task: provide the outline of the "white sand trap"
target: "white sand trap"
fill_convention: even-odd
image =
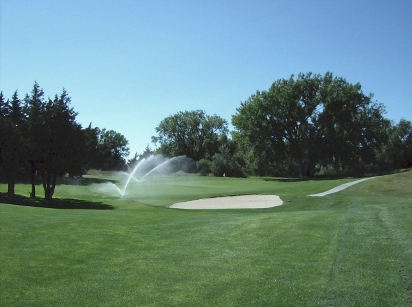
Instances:
[[[171,205],[170,208],[183,209],[246,209],[265,208],[269,208],[282,205],[283,201],[276,195],[243,195],[241,196],[220,197],[212,198],[207,198],[196,200],[178,203]]]
[[[308,196],[317,197],[322,197],[326,195],[338,192],[343,190],[351,186],[370,179],[374,178],[376,177],[368,177],[370,178],[366,178],[343,184],[322,193],[308,195]]]

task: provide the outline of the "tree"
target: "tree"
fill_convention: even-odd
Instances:
[[[382,114],[385,112],[384,106],[373,101],[373,94],[365,95],[362,92],[360,83],[350,84],[343,78],[333,78],[331,73],[329,73],[324,76],[319,93],[320,102],[322,106],[323,111],[318,117],[318,123],[322,133],[323,142],[322,151],[323,164],[331,164],[337,171],[344,172],[361,173],[366,170],[365,168],[375,163],[376,153],[379,149],[387,140],[385,139],[387,135],[384,131],[390,124],[389,120],[384,119]]]
[[[25,109],[21,101],[18,96],[18,91],[16,90],[12,97],[12,98],[8,106],[8,114],[10,118],[14,124],[20,127],[23,127],[23,123],[25,122],[26,118]]]
[[[244,177],[244,174],[242,170],[242,166],[240,161],[243,161],[237,154],[233,152],[228,144],[224,144],[219,148],[219,152],[214,155],[211,162],[210,167],[211,172],[216,176],[221,176],[223,175],[229,177]]]
[[[268,91],[258,92],[243,103],[232,118],[232,122],[236,129],[234,136],[245,152],[249,152],[249,162],[255,163],[257,172],[261,175],[267,175],[267,165],[272,169],[288,169],[290,162],[294,164],[300,176],[310,176],[314,174],[316,167],[332,164],[344,171],[357,171],[362,163],[370,163],[373,158],[373,152],[379,144],[379,127],[386,122],[382,116],[384,110],[382,105],[372,102],[371,95],[367,96],[362,93],[360,84],[352,85],[342,78],[334,78],[330,72],[323,75],[301,74],[295,79],[293,75],[288,80],[282,79],[275,81]]]
[[[152,137],[152,142],[160,145],[158,152],[167,156],[176,156],[185,155],[197,161],[203,158],[210,159],[214,154],[218,152],[219,145],[219,138],[228,133],[227,121],[216,115],[210,116],[200,109],[196,111],[187,111],[178,113],[170,116],[161,121],[155,129],[158,135]]]
[[[121,134],[113,130],[101,129],[98,135],[99,152],[101,159],[101,165],[100,165],[103,170],[122,170],[126,169],[126,158],[129,154],[130,150],[128,146],[128,140]]]
[[[148,144],[142,154],[138,154],[137,151],[133,157],[134,158],[129,159],[127,163],[128,167],[133,168],[134,165],[139,161],[144,158],[147,158],[153,155],[154,153],[152,149],[151,149]]]
[[[25,117],[21,102],[16,91],[13,96],[11,101],[4,102],[4,98],[2,92],[0,95],[0,132],[1,130],[0,139],[0,169],[8,184],[8,195],[9,199],[14,199],[14,190],[16,179],[22,168],[25,153],[22,130],[23,124]]]
[[[398,169],[404,168],[408,168],[412,167],[412,123],[405,119],[401,119],[398,124],[393,127],[390,136],[390,140],[389,144],[392,157],[392,166]]]
[[[76,121],[77,114],[71,106],[70,108],[71,99],[64,88],[60,95],[55,95],[53,100],[49,98],[47,102],[44,99],[44,93],[37,82],[35,82],[30,96],[27,93],[25,99],[27,114],[27,123],[26,127],[28,160],[30,167],[32,188],[31,197],[35,199],[36,193],[35,189],[36,177],[36,173],[40,175],[42,180],[46,200],[52,199],[55,189],[57,179],[67,173],[70,175],[81,175],[83,170],[85,151],[85,145],[84,136],[81,131],[81,126]]]
[[[57,178],[61,177],[67,173],[74,175],[81,175],[82,169],[85,145],[81,129],[81,125],[76,122],[77,113],[70,107],[71,99],[64,88],[60,95],[55,95],[53,100],[49,99],[42,114],[43,129],[39,140],[40,150],[40,160],[37,165],[37,169],[41,176],[46,199],[50,200],[54,194]]]
[[[2,90],[0,93],[0,117],[6,117],[8,114],[8,101],[5,100]]]
[[[232,123],[237,129],[236,140],[244,139],[241,145],[252,148],[251,156],[255,157],[259,175],[266,175],[265,165],[270,165],[277,161],[284,161],[289,158],[295,162],[301,175],[312,174],[314,166],[313,157],[317,155],[319,139],[318,132],[314,119],[319,111],[316,95],[320,81],[320,76],[305,75],[300,74],[297,80],[293,78],[277,80],[268,91],[258,92],[252,96],[237,109],[237,114],[233,116]]]
[[[123,135],[113,130],[106,130],[105,128],[101,129],[97,127],[92,128],[91,122],[89,126],[82,131],[86,146],[85,160],[86,168],[90,169],[90,168],[106,170],[122,170],[126,168],[126,158],[129,154],[128,140]]]
[[[4,176],[7,182],[8,186],[8,195],[9,199],[14,199],[14,188],[16,180],[17,175],[21,166],[22,156],[25,153],[22,149],[22,137],[21,132],[17,126],[8,118],[2,116],[0,119],[0,169]]]
[[[85,165],[86,169],[97,169],[101,168],[102,162],[99,146],[99,139],[100,129],[97,127],[92,128],[92,123],[90,123],[88,127],[82,130],[83,132],[83,137],[85,141],[86,150],[85,159]]]
[[[35,187],[36,181],[36,173],[38,165],[41,159],[41,149],[38,140],[42,138],[43,132],[43,124],[42,119],[45,106],[44,95],[44,91],[37,82],[35,82],[30,96],[27,93],[24,99],[27,116],[27,125],[25,129],[27,148],[28,161],[30,165],[31,183],[32,188],[30,194],[32,199],[36,197],[36,191]]]

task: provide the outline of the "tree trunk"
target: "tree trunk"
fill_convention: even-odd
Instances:
[[[7,192],[9,200],[13,200],[14,199],[15,189],[15,184],[14,179],[9,179],[8,182],[8,192]]]
[[[314,175],[314,169],[315,169],[312,163],[305,161],[306,162],[300,161],[298,163],[299,176],[302,177],[310,177]]]
[[[36,197],[35,179],[35,175],[36,171],[33,165],[32,164],[31,175],[31,182],[32,190],[31,188],[30,198],[35,199]]]
[[[57,173],[56,170],[53,174],[53,177],[50,189],[50,198],[51,200],[54,194],[56,184],[57,180]]]
[[[57,177],[56,172],[53,172],[53,177],[50,172],[44,172],[42,176],[43,182],[43,187],[45,195],[45,199],[47,200],[51,200],[53,196],[57,179]]]

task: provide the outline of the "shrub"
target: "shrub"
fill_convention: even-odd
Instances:
[[[211,173],[211,161],[210,161],[206,159],[202,159],[197,162],[196,163],[197,167],[199,171],[202,176],[205,176]]]

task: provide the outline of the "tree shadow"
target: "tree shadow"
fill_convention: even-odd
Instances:
[[[292,178],[274,177],[263,177],[262,180],[267,181],[284,182],[297,182],[306,181],[309,179],[303,178]]]
[[[80,209],[103,210],[112,210],[115,208],[110,205],[98,202],[92,202],[83,200],[66,198],[55,198],[48,201],[42,198],[38,198],[32,199],[31,198],[19,195],[15,195],[12,200],[4,193],[0,193],[0,203],[6,203],[21,206],[25,206],[45,208],[62,209]]]
[[[58,178],[56,184],[57,185],[63,185],[84,186],[89,186],[93,184],[109,183],[108,182],[115,184],[119,182],[117,180],[105,179],[96,178],[72,177],[73,178],[68,177],[64,177],[62,178]],[[31,184],[31,181],[27,178],[21,178],[16,180],[16,184]],[[36,179],[35,184],[37,185],[42,183],[41,178],[40,176],[36,176]],[[7,184],[7,182],[4,178],[0,178],[0,184]]]
[[[262,177],[262,180],[266,181],[285,182],[295,182],[312,181],[316,181],[329,180],[327,181],[333,180],[337,180],[341,179],[348,178],[358,179],[365,178],[364,176],[348,176],[338,175],[334,176],[318,175],[319,176],[303,177],[292,178],[282,177]]]

